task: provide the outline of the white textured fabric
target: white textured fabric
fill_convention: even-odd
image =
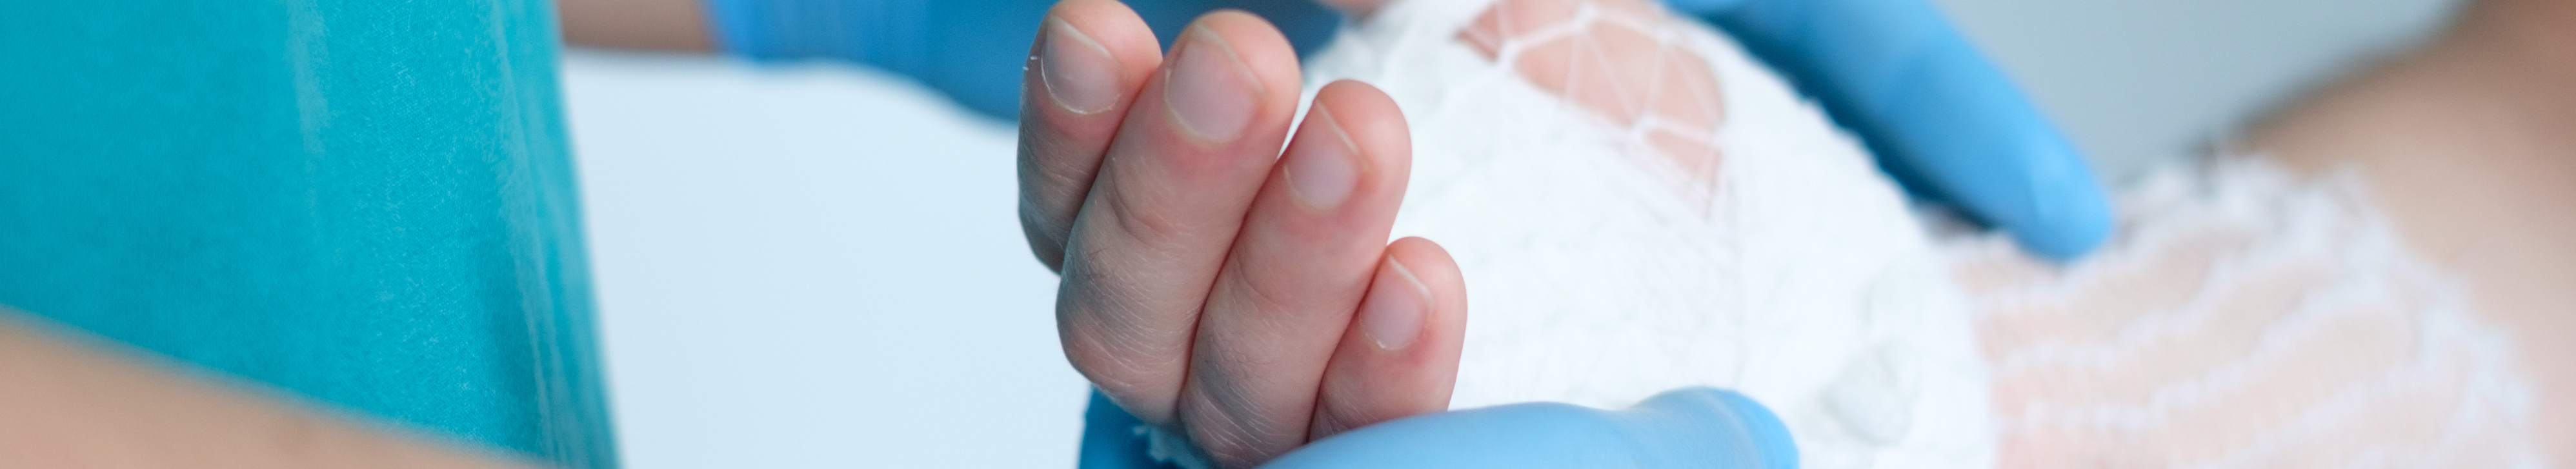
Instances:
[[[1726,118],[1713,137],[1721,163],[1710,180],[1694,180],[1659,154],[1645,135],[1539,87],[1506,64],[1520,47],[1506,42],[1494,60],[1460,39],[1462,30],[1487,10],[1492,0],[1404,0],[1387,6],[1308,62],[1310,84],[1351,77],[1381,87],[1403,108],[1414,134],[1414,177],[1395,226],[1396,236],[1427,236],[1450,249],[1464,271],[1471,307],[1454,408],[1553,400],[1615,409],[1674,387],[1709,386],[1737,389],[1773,408],[1789,425],[1810,467],[1976,467],[1991,465],[1994,443],[1984,375],[1971,343],[1967,307],[1899,193],[1855,143],[1727,39],[1687,19],[1654,26],[1650,38],[1697,55],[1716,71]],[[1577,2],[1576,21],[1605,17],[1588,2]]]
[[[2259,158],[2232,158],[2165,168],[2123,193],[2117,203],[2122,227],[2102,251],[2064,270],[2027,257],[1998,236],[1959,241],[1950,251],[1959,280],[1978,304],[1982,347],[1993,368],[2005,467],[2541,467],[2530,437],[2530,385],[2516,366],[2508,334],[2475,314],[2462,281],[2416,257],[2374,209],[2355,173],[2304,180]]]
[[[1772,407],[1788,423],[1809,467],[2530,467],[2542,464],[2529,438],[2530,386],[2513,359],[2507,334],[2476,316],[2461,280],[2415,257],[2372,207],[2356,176],[2302,179],[2255,157],[2213,160],[2168,168],[2115,197],[2121,227],[2100,253],[2069,267],[2029,258],[1998,234],[1958,234],[1937,243],[1859,146],[1730,41],[1693,22],[1639,19],[1632,0],[1399,0],[1357,26],[1307,64],[1312,85],[1350,77],[1381,87],[1401,105],[1414,132],[1414,175],[1394,235],[1428,237],[1448,247],[1464,269],[1470,300],[1467,340],[1453,407],[1545,400],[1615,408],[1678,386],[1735,388]],[[1662,73],[1675,65],[1712,68],[1720,98],[1703,98]],[[1493,12],[1534,1],[1553,17],[1496,18]],[[1625,36],[1548,44],[1606,24]],[[1607,56],[1615,47],[1660,49],[1643,62]],[[1532,77],[1529,57],[1579,71]]]

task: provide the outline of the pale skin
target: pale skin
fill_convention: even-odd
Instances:
[[[1234,12],[1204,16],[1167,54],[1126,8],[1107,0],[1077,0],[1057,6],[1031,53],[1022,132],[1023,219],[1038,259],[1066,275],[1058,316],[1069,360],[1139,418],[1192,435],[1223,466],[1248,466],[1322,436],[1374,422],[1445,408],[1465,316],[1464,281],[1439,246],[1418,238],[1383,244],[1408,167],[1399,109],[1364,83],[1336,83],[1317,98],[1308,126],[1289,128],[1299,86],[1294,57],[1268,24]],[[2476,4],[2449,35],[2311,97],[2255,127],[2246,144],[2313,172],[2357,164],[2407,238],[2468,278],[2484,313],[2522,334],[2519,355],[2539,378],[2539,429],[2543,442],[2576,442],[2576,396],[2576,342],[2550,339],[2576,334],[2576,290],[2576,216],[2576,143],[2576,62],[2576,8],[2563,2],[2500,0]],[[0,375],[60,377],[0,394],[0,446],[0,463],[74,461],[134,467],[199,466],[238,459],[242,467],[514,467],[518,462],[358,424],[161,369],[97,347],[29,335],[30,326],[0,320]],[[695,0],[564,0],[561,5],[568,41],[597,46],[695,51],[712,50]],[[1242,117],[1182,119],[1218,110],[1168,107],[1169,95],[1213,90],[1243,98]],[[1107,99],[1047,82],[1050,64],[1067,73],[1112,77]],[[1348,185],[1314,186],[1335,173],[1300,179],[1292,166],[1337,160],[1349,164]],[[1067,36],[1058,27],[1078,31],[1099,55],[1047,52]],[[1716,159],[1683,142],[1660,149],[1679,159]],[[1202,52],[1222,52],[1219,67],[1183,69]],[[2576,444],[2544,444],[2558,461],[2576,460]],[[189,421],[244,423],[218,431],[190,431]],[[1618,118],[1616,103],[1583,103],[1591,110]],[[1183,122],[1237,122],[1242,125],[1208,129]],[[1415,331],[1407,337],[1372,336],[1371,331]],[[1340,6],[1363,12],[1370,1]]]
[[[22,312],[0,305],[0,377],[0,422],[0,468],[141,468],[176,467],[211,468],[527,468],[532,463],[333,414],[253,386],[213,380],[154,359],[139,350],[123,350],[102,340],[41,323]]]
[[[1168,54],[1157,53],[1150,29],[1122,5],[1108,0],[1074,0],[1055,7],[1034,47],[1024,90],[1021,159],[1022,220],[1038,258],[1063,275],[1056,317],[1066,354],[1075,368],[1139,420],[1188,434],[1216,464],[1240,468],[1264,462],[1310,440],[1356,426],[1446,408],[1463,334],[1466,295],[1455,265],[1437,245],[1414,237],[1385,244],[1409,172],[1409,136],[1393,101],[1365,83],[1339,82],[1322,88],[1302,127],[1290,128],[1301,84],[1294,52],[1274,28],[1247,13],[1220,11],[1193,22]]]
[[[1220,467],[1251,467],[1317,438],[1376,422],[1446,409],[1462,344],[1466,293],[1456,265],[1431,242],[1413,237],[1383,246],[1403,191],[1410,147],[1401,113],[1387,97],[1365,84],[1345,81],[1324,86],[1284,154],[1278,152],[1299,85],[1294,57],[1278,34],[1255,18],[1225,11],[1202,17],[1162,56],[1142,22],[1113,0],[1075,0],[1057,5],[1033,49],[1023,92],[1021,170],[1022,222],[1038,259],[1064,274],[1057,317],[1068,359],[1110,397],[1142,421],[1186,434]],[[1653,148],[1696,181],[1712,181],[1718,157],[1711,143],[1719,118],[1715,78],[1700,59],[1637,40],[1641,30],[1606,26],[1543,42],[1517,58],[1525,74],[1568,79],[1543,81],[1544,87],[1621,126],[1655,121]],[[1459,39],[1521,40],[1531,25],[1505,18],[1553,18],[1568,5],[1552,0],[1508,0]],[[1618,2],[1643,28],[1674,20],[1646,2]],[[1196,65],[1211,57],[1240,60],[1241,69]],[[1108,82],[1117,91],[1099,91],[1075,85]]]
[[[2534,419],[2539,443],[2558,464],[2576,462],[2576,359],[2576,275],[2576,177],[2576,3],[2545,0],[2495,0],[2472,3],[2455,25],[2436,40],[2319,91],[2255,126],[2244,145],[2311,173],[2356,167],[2371,185],[2396,228],[2423,255],[2467,279],[2472,298],[2486,319],[2515,332],[2519,359],[2536,379]]]
[[[2370,200],[2412,252],[2462,282],[2470,314],[2508,335],[2515,372],[2529,379],[2528,427],[2500,436],[2495,425],[2456,427],[2467,435],[2444,434],[2463,382],[2432,378],[2398,389],[2326,430],[2293,430],[2304,438],[2273,446],[2258,467],[2324,467],[2355,463],[2375,448],[2421,447],[2440,438],[2466,436],[2469,450],[2435,456],[2449,467],[2498,467],[2512,453],[2483,446],[2524,435],[2549,463],[2576,462],[2576,360],[2576,288],[2576,170],[2576,8],[2569,2],[2498,0],[2472,3],[2442,35],[2302,98],[2261,121],[2232,146],[2312,177],[2358,176]],[[2146,392],[2227,365],[2256,369],[2252,383],[2193,405],[2173,406],[2153,424],[2115,435],[2043,430],[2006,433],[2002,450],[2005,467],[2059,467],[2115,461],[2144,466],[2202,464],[2227,456],[2294,418],[2284,410],[2328,399],[2327,394],[2448,344],[2416,342],[2406,330],[2374,330],[2369,321],[2330,322],[2299,335],[2252,340],[2272,322],[2301,308],[2301,300],[2337,277],[2371,274],[2339,269],[2326,258],[2231,264],[2232,282],[2204,287],[2212,262],[2272,233],[2210,231],[2136,261],[2107,264],[2088,288],[2028,310],[1992,311],[1981,319],[1982,341],[1996,365],[1995,404],[2008,427],[2035,408],[2136,408]],[[2043,347],[2051,340],[2104,341],[2135,318],[2177,304],[2205,287],[2217,313],[2214,326],[2169,333],[2142,353],[2100,363],[2023,365],[1994,352]],[[1974,297],[2016,275],[2050,276],[2036,261],[2008,270],[1978,261],[1963,266],[1961,277]],[[2443,286],[2397,280],[2374,290],[2399,296]],[[2350,304],[2333,307],[2364,315],[2404,310],[2405,304]],[[2239,362],[2257,346],[2269,348],[2265,361]]]

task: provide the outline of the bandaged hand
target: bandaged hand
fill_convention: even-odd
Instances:
[[[1187,437],[1217,465],[1239,468],[1263,462],[1313,439],[1379,421],[1445,409],[1454,381],[1466,307],[1459,270],[1440,246],[1417,237],[1386,243],[1409,174],[1410,145],[1405,123],[1393,102],[1375,88],[1353,81],[1324,86],[1287,147],[1302,85],[1296,55],[1271,24],[1241,12],[1214,12],[1194,22],[1164,55],[1144,22],[1114,0],[1075,0],[1056,5],[1045,21],[1024,73],[1019,169],[1023,227],[1038,258],[1063,276],[1056,313],[1063,347],[1072,364],[1114,402],[1143,422]]]

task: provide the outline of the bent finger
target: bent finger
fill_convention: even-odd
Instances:
[[[1256,199],[1201,316],[1180,417],[1202,449],[1221,466],[1243,468],[1303,444],[1322,373],[1379,263],[1409,176],[1410,142],[1402,116],[1392,99],[1370,85],[1343,80],[1322,88],[1283,158]]]
[[[1136,94],[1163,59],[1151,30],[1133,11],[1114,0],[1069,0],[1056,5],[1045,18],[1024,67],[1018,158],[1021,223],[1034,254],[1051,270],[1060,270],[1065,244],[1077,210],[1091,188],[1099,164]]]
[[[1263,20],[1241,12],[1223,11],[1201,17],[1176,42],[1168,60],[1141,91],[1110,146],[1069,237],[1057,307],[1059,331],[1068,360],[1110,398],[1148,424],[1171,424],[1202,305],[1244,220],[1244,214],[1272,166],[1295,110],[1301,81],[1295,55],[1283,37]]]

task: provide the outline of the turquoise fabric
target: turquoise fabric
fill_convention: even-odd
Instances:
[[[11,0],[0,3],[0,303],[214,371],[266,383],[326,405],[570,467],[616,466],[593,337],[592,302],[556,77],[556,36],[550,2],[539,0]]]

